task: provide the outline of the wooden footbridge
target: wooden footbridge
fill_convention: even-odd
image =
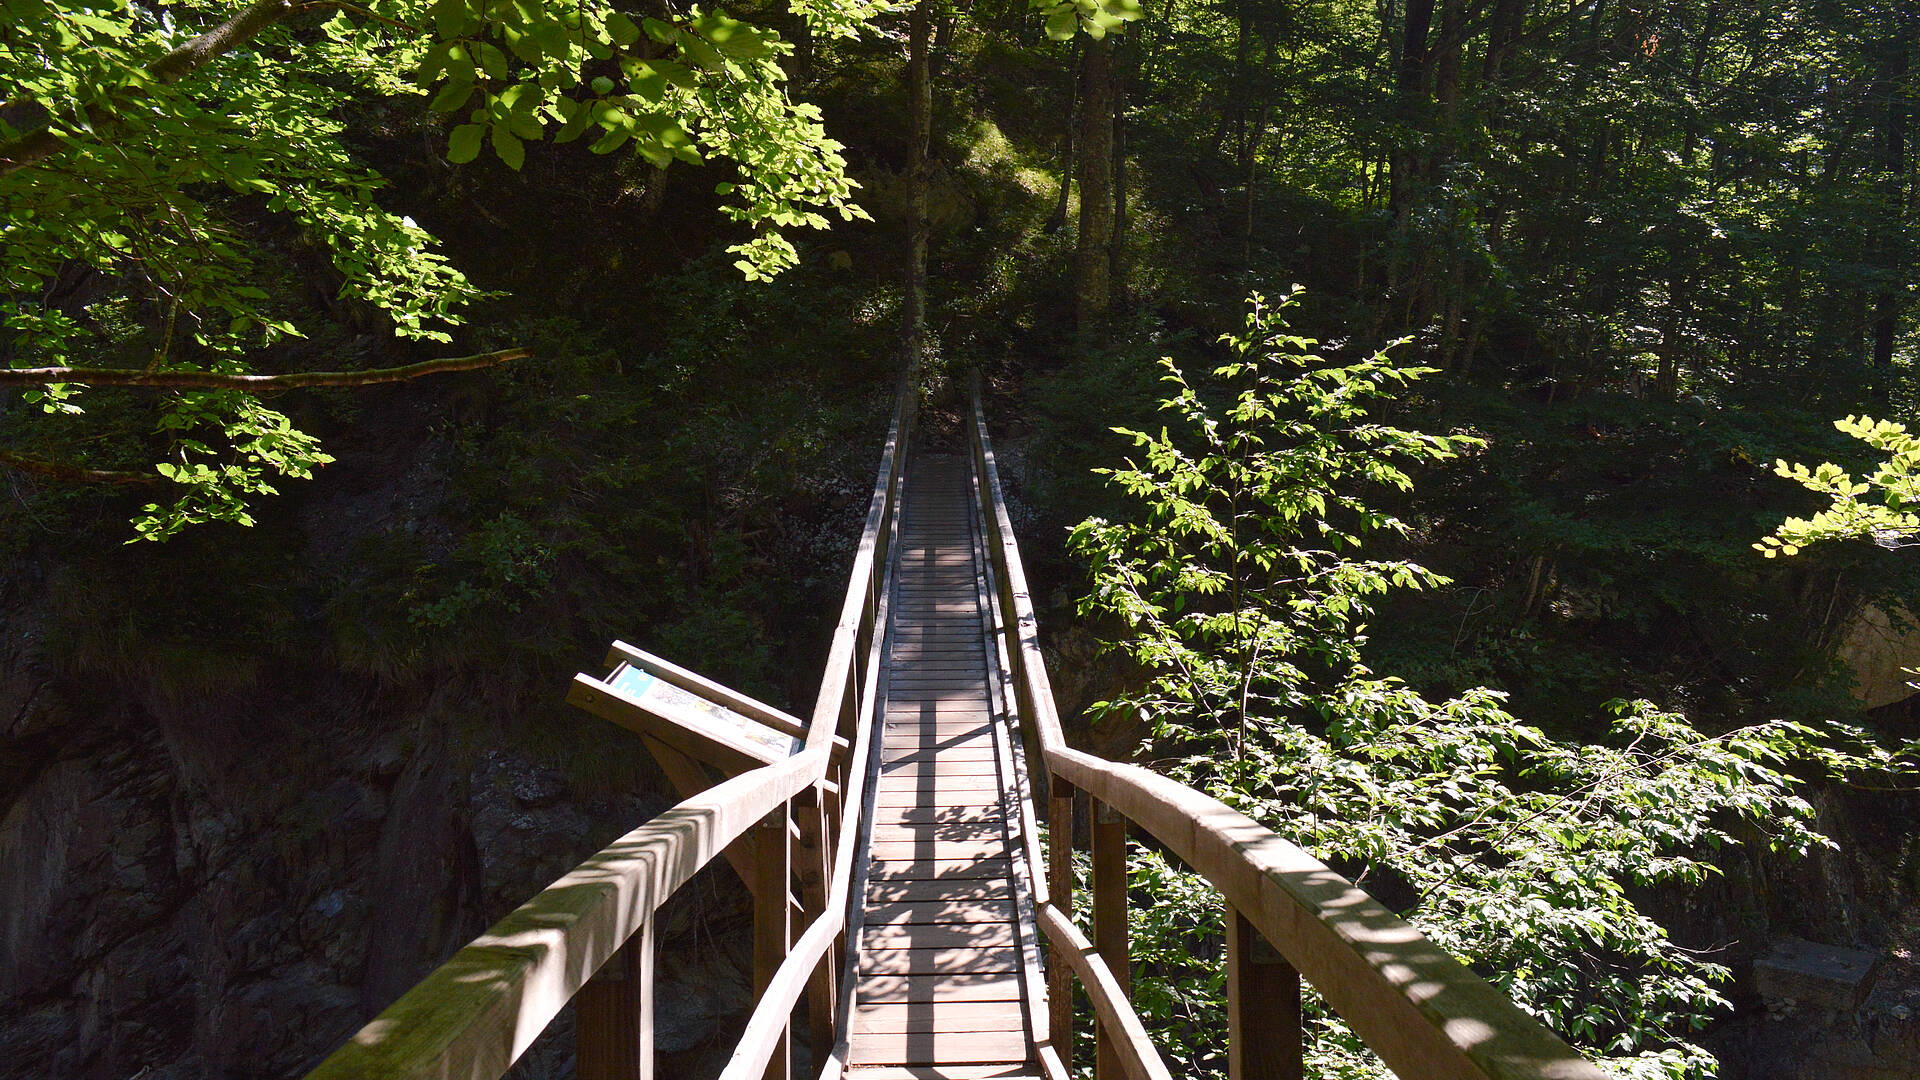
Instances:
[[[1233,1080],[1301,1078],[1300,978],[1305,977],[1393,1071],[1404,1078],[1601,1080],[1594,1065],[1358,888],[1268,829],[1216,801],[1147,770],[1074,750],[1063,739],[1038,641],[1038,632],[976,388],[970,454],[941,455],[915,445],[913,397],[902,390],[813,715],[806,723],[616,642],[607,679],[580,676],[570,700],[638,730],[686,800],[588,859],[456,954],[322,1063],[308,1078],[500,1078],[567,1004],[575,1005],[580,1080],[652,1080],[654,912],[713,858],[727,857],[754,894],[755,1006],[722,1080],[791,1080],[800,1058],[810,1080],[1072,1080],[1075,980],[1092,1006],[1097,1080],[1171,1080],[1129,1001],[1126,852],[1129,833],[1158,845],[1210,880],[1227,905],[1228,1071]],[[630,700],[641,683],[704,701],[711,715],[751,721],[759,740],[701,740],[637,717]],[[1091,940],[1075,922],[1074,846],[1084,840],[1091,852]],[[1044,847],[1033,793],[1047,805]]]

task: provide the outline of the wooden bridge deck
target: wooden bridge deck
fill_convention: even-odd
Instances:
[[[906,474],[896,583],[888,620],[881,738],[859,934],[855,1010],[849,1035],[850,1071],[864,1080],[961,1080],[1032,1073],[1029,1016],[1035,939],[1029,906],[1016,901],[1026,867],[1017,865],[1023,801],[1014,795],[1011,734],[995,711],[982,562],[978,556],[968,462],[963,458],[911,454]]]
[[[1067,1080],[1076,1040],[1070,998],[1076,980],[1097,1019],[1097,1080],[1174,1080],[1130,1003],[1127,855],[1129,830],[1150,835],[1212,885],[1226,906],[1224,966],[1228,1039],[1217,1049],[1240,1080],[1301,1077],[1303,977],[1398,1076],[1423,1080],[1606,1080],[1599,1070],[1491,986],[1334,871],[1256,821],[1167,777],[1069,747],[1060,724],[976,382],[968,459],[900,452],[913,423],[914,385],[904,382],[811,722],[805,723],[617,641],[607,662],[620,672],[628,663],[728,710],[805,741],[791,756],[751,754],[702,722],[652,714],[605,681],[579,674],[569,699],[645,735],[687,798],[592,856],[462,949],[323,1062],[307,1080],[493,1080],[505,1074],[570,1000],[575,1002],[581,1080],[649,1080],[653,1065],[655,923],[660,905],[722,851],[742,858],[754,900],[756,1006],[721,1080],[789,1080],[793,1013],[805,998],[821,1080]],[[1090,817],[1092,939],[1074,923],[1076,835],[1056,828],[1041,848],[1025,771],[1046,785],[1050,821]],[[699,748],[732,747],[736,775],[716,783],[672,741],[683,737]],[[793,938],[791,890],[797,873],[811,922]],[[1037,929],[1048,935],[1048,979],[1040,978]]]

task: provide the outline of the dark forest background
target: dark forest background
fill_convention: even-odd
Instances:
[[[1056,43],[1022,2],[935,8],[924,422],[930,440],[957,439],[967,374],[981,372],[1065,714],[1126,684],[1074,607],[1086,580],[1062,544],[1068,527],[1114,502],[1093,472],[1127,453],[1111,426],[1155,426],[1160,355],[1204,364],[1251,292],[1307,287],[1298,328],[1345,355],[1408,336],[1397,357],[1440,369],[1395,406],[1394,422],[1489,440],[1388,505],[1415,526],[1403,548],[1455,584],[1394,602],[1371,627],[1370,664],[1441,695],[1484,684],[1508,692],[1513,712],[1563,738],[1600,731],[1605,700],[1641,696],[1716,730],[1768,718],[1843,719],[1900,740],[1920,734],[1898,663],[1920,660],[1908,613],[1920,581],[1916,554],[1858,542],[1765,561],[1750,545],[1814,499],[1770,472],[1774,460],[1865,462],[1831,421],[1852,413],[1913,418],[1920,366],[1915,274],[1920,225],[1920,3],[1696,0],[1247,0],[1152,5],[1121,35]],[[567,680],[618,637],[805,715],[850,563],[898,372],[909,195],[905,16],[856,41],[818,44],[793,61],[793,93],[820,103],[874,218],[806,237],[801,265],[767,284],[742,280],[711,190],[722,170],[530,146],[524,168],[445,162],[446,130],[416,99],[362,100],[348,114],[351,147],[392,181],[381,202],[432,230],[489,299],[461,337],[476,349],[524,345],[531,360],[402,386],[289,394],[277,401],[338,460],[254,507],[255,525],[205,524],[164,543],[126,543],[142,494],[0,469],[0,1075],[161,1078],[296,1076],[453,949],[585,855],[673,801],[637,740],[560,702]],[[1920,835],[1914,794],[1822,782],[1809,795],[1840,850],[1795,861],[1738,855],[1714,888],[1662,908],[1674,936],[1734,966],[1736,1011],[1705,1036],[1729,1076],[1910,1077],[1920,917]],[[662,1049],[678,1069],[715,1072],[744,1017],[747,909],[728,870],[716,868],[675,902],[667,932]],[[255,216],[276,297],[313,335],[279,355],[287,367],[405,360],[376,311],[338,299],[322,259],[268,215]],[[1769,1020],[1748,979],[1753,954],[1789,935],[1882,953],[1887,993],[1870,1017]],[[150,459],[140,401],[104,393],[58,437],[124,469]],[[113,340],[137,344],[155,328],[110,275],[73,273],[55,298]],[[10,392],[0,406],[0,441],[39,446],[45,419]],[[1077,254],[1085,196],[1107,208],[1100,282]],[[529,1076],[567,1073],[565,1026],[523,1066]],[[1080,723],[1078,737],[1119,756],[1137,733]]]

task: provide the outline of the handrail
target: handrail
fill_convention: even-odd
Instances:
[[[846,926],[851,900],[851,885],[858,852],[856,821],[847,820],[839,830],[824,909],[797,942],[762,995],[719,1080],[758,1080],[781,1043],[779,1036],[812,975]],[[899,450],[884,458],[880,484],[866,529],[875,543],[862,545],[862,555],[856,558],[855,578],[858,583],[863,567],[872,583],[869,616],[874,627],[885,627],[894,563],[892,541],[898,525],[898,502],[904,462],[904,440],[909,437],[913,414],[910,386],[903,382],[896,415],[904,419]],[[863,807],[878,696],[883,634],[874,631],[868,643],[865,676],[860,682],[852,751],[842,786],[842,804],[856,816]],[[812,728],[822,730],[839,706],[817,701]],[[825,1063],[828,1070],[843,1062],[836,1056]],[[830,659],[827,678],[832,678],[835,662]],[[848,604],[850,610],[855,599],[850,588]],[[836,640],[835,659],[841,642]]]
[[[662,903],[728,846],[739,840],[801,795],[829,796],[837,785],[853,815],[859,814],[860,767],[871,726],[877,615],[884,607],[891,543],[915,398],[912,386],[902,379],[875,488],[820,691],[801,751],[791,758],[745,772],[684,801],[601,850],[510,914],[409,990],[308,1075],[307,1080],[367,1080],[371,1078],[494,1080],[506,1072],[559,1012],[618,951],[645,929]],[[768,1046],[782,1044],[786,1019],[845,916],[846,885],[838,865],[848,861],[854,821],[839,823],[833,896],[767,986],[756,1020],[771,1000],[785,1003]],[[783,919],[787,890],[783,881],[776,892]],[[847,733],[856,752],[850,759],[841,755]],[[844,774],[836,786],[829,778],[836,764]]]
[[[609,845],[500,921],[403,995],[307,1076],[309,1080],[362,1080],[369,1077],[499,1077],[527,1049],[563,1006],[676,889],[778,806],[815,783],[827,760],[825,749],[815,749],[775,765],[742,774],[672,808]]]
[[[1071,801],[1075,788],[1142,828],[1215,886],[1299,974],[1309,980],[1361,1038],[1401,1077],[1489,1080],[1601,1080],[1600,1070],[1513,1002],[1354,885],[1284,838],[1216,800],[1142,767],[1116,763],[1066,745],[1039,645],[1037,621],[1004,500],[977,378],[973,386],[971,438],[988,556],[994,569],[1018,709],[1034,730],[1054,798],[1052,860],[1056,895],[1042,922],[1052,930],[1071,909],[1071,896],[1058,895],[1073,879],[1060,857],[1071,853]],[[1096,910],[1104,900],[1120,904],[1119,949],[1124,969],[1124,873],[1104,884],[1096,864]],[[1106,1039],[1130,1035],[1116,1018],[1101,1017]],[[1054,938],[1056,963],[1067,959],[1075,943]],[[1228,1004],[1235,1017],[1260,1004],[1234,1000]],[[1103,952],[1114,927],[1095,927]],[[1242,1053],[1229,1053],[1238,1077]],[[1298,1076],[1297,1035],[1291,1071]]]

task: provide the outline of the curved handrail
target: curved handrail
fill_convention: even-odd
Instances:
[[[1038,625],[1004,500],[977,379],[973,387],[971,439],[987,541],[1007,633],[1016,704],[1034,731],[1050,782],[1081,789],[1144,829],[1213,885],[1305,977],[1390,1068],[1405,1078],[1457,1077],[1475,1080],[1603,1080],[1600,1070],[1513,1002],[1354,885],[1284,838],[1218,801],[1140,766],[1116,763],[1066,745],[1039,645]],[[1056,908],[1050,923],[1064,920]]]
[[[747,771],[676,805],[592,856],[489,929],[394,1002],[308,1075],[308,1080],[366,1080],[370,1078],[434,1078],[438,1080],[497,1080],[590,978],[650,921],[661,904],[721,852],[796,797],[824,785],[835,762],[862,760],[872,711],[876,614],[883,608],[891,543],[915,398],[910,384],[902,378],[875,488],[815,709],[801,751],[789,759]],[[827,904],[762,997],[787,1002],[769,1044],[775,1047],[808,976],[845,918],[844,883],[836,890],[842,902]],[[833,753],[842,723],[857,730],[851,760]],[[855,828],[843,822],[836,849],[845,852]],[[849,778],[865,776],[861,769],[844,766]]]
[[[802,935],[763,992],[719,1080],[758,1080],[779,1048],[781,1035],[812,975],[845,928],[850,907],[853,873],[858,853],[858,826],[850,821],[843,824],[837,838],[827,894],[822,913]],[[857,810],[863,807],[878,696],[883,635],[875,631],[868,644],[865,676],[861,681],[851,753],[841,795],[842,805]],[[878,541],[866,566],[875,584],[871,619],[874,627],[885,627],[893,568],[891,537],[896,530],[898,501],[904,453],[888,458],[881,473],[888,510],[880,519],[870,515],[868,528]],[[907,396],[911,388],[903,383],[897,414],[905,418],[909,432],[913,414]],[[812,727],[823,728],[829,717],[817,702]],[[881,511],[880,492],[876,492],[875,513]]]
[[[369,1077],[498,1077],[509,1068],[588,979],[647,921],[663,901],[734,841],[786,801],[816,783],[827,761],[826,748],[815,748],[775,765],[744,773],[679,804],[617,840],[515,910],[418,983],[309,1074],[308,1080],[362,1080]]]

